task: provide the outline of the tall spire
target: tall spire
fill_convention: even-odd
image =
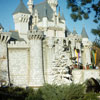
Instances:
[[[28,8],[31,14],[32,14],[33,4],[33,0],[29,0],[27,4],[28,6]]]
[[[76,32],[75,26],[72,33],[73,34],[75,35],[79,33]]]
[[[87,32],[86,31],[84,26],[81,33],[82,38],[88,38]]]

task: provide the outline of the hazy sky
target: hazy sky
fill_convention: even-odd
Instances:
[[[63,12],[66,20],[66,25],[71,32],[72,32],[74,28],[75,28],[78,34],[80,34],[82,30],[82,27],[85,26],[85,28],[88,34],[89,38],[89,39],[93,41],[95,38],[95,37],[96,36],[92,35],[91,30],[92,28],[96,28],[96,24],[92,22],[92,19],[80,21],[74,22],[70,17],[70,10],[68,9],[66,9],[66,0],[58,0],[59,5],[57,6],[60,6],[61,12],[62,14]],[[0,0],[0,22],[3,26],[5,29],[5,31],[14,30],[14,26],[12,14],[17,7],[20,1],[21,0]],[[34,2],[34,4],[36,4],[40,2],[42,2],[45,0],[33,0]],[[27,6],[27,4],[28,0],[23,0],[26,6]],[[92,14],[89,16],[93,16],[93,12]]]

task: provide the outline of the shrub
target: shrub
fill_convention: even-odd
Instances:
[[[82,100],[98,100],[97,95],[95,93],[91,92],[88,92],[90,93],[86,93],[84,96],[84,99]]]
[[[70,86],[66,85],[60,85],[62,86],[53,85],[45,84],[40,90],[42,94],[43,99],[46,100],[78,100],[82,98],[83,98],[84,94],[84,89],[83,85],[81,85],[75,84],[77,85],[73,84],[69,85]]]

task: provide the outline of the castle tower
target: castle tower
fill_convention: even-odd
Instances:
[[[7,49],[7,43],[10,38],[10,33],[8,33],[0,32],[0,82],[5,82],[7,86],[8,82],[9,84],[8,71],[8,66],[9,68],[7,60],[8,59],[7,56],[8,58]]]
[[[29,22],[30,13],[24,4],[22,0],[20,0],[20,3],[14,12],[13,15],[14,22],[15,26],[15,30],[19,32],[19,36],[23,38],[26,36],[27,36],[28,28],[29,30],[29,24],[28,26]]]
[[[38,26],[34,26],[34,30],[33,31],[28,33],[28,38],[30,42],[30,75],[29,86],[34,86],[34,88],[39,88],[37,87],[43,86],[44,82],[43,67],[43,61],[42,57],[43,59],[42,51],[43,53],[42,48],[42,42],[43,36],[44,38],[43,32],[39,31],[37,27]]]
[[[28,9],[32,15],[33,7],[33,0],[29,0],[27,4],[28,5]]]
[[[86,31],[84,27],[83,28],[81,33],[82,39],[82,47],[83,45],[82,50],[82,62],[84,66],[89,65],[87,64],[91,64],[91,49],[92,43],[88,40],[88,36]]]
[[[47,0],[47,1],[50,5],[54,12],[55,11],[56,13],[56,8],[58,4],[58,1],[56,0]]]

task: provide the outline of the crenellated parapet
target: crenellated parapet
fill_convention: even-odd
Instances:
[[[29,40],[36,39],[43,39],[44,37],[44,35],[42,31],[38,31],[34,30],[35,31],[29,31],[28,34],[28,38]]]
[[[10,38],[11,33],[9,32],[1,32],[0,35],[0,42],[3,43],[7,43]]]
[[[40,30],[38,30],[36,26],[35,26],[33,31],[29,31],[28,34],[28,38],[30,42],[30,75],[29,82],[29,86],[35,86],[36,87],[43,86],[44,82],[43,71],[43,65],[42,67],[43,63],[43,57],[42,53],[43,47],[42,49],[43,43],[42,45],[42,40],[44,37],[43,31],[42,33]]]
[[[8,44],[8,48],[22,48],[20,49],[25,48],[23,49],[28,48],[29,48],[29,43],[27,43],[24,41],[14,41],[16,42],[12,41],[9,43]]]

